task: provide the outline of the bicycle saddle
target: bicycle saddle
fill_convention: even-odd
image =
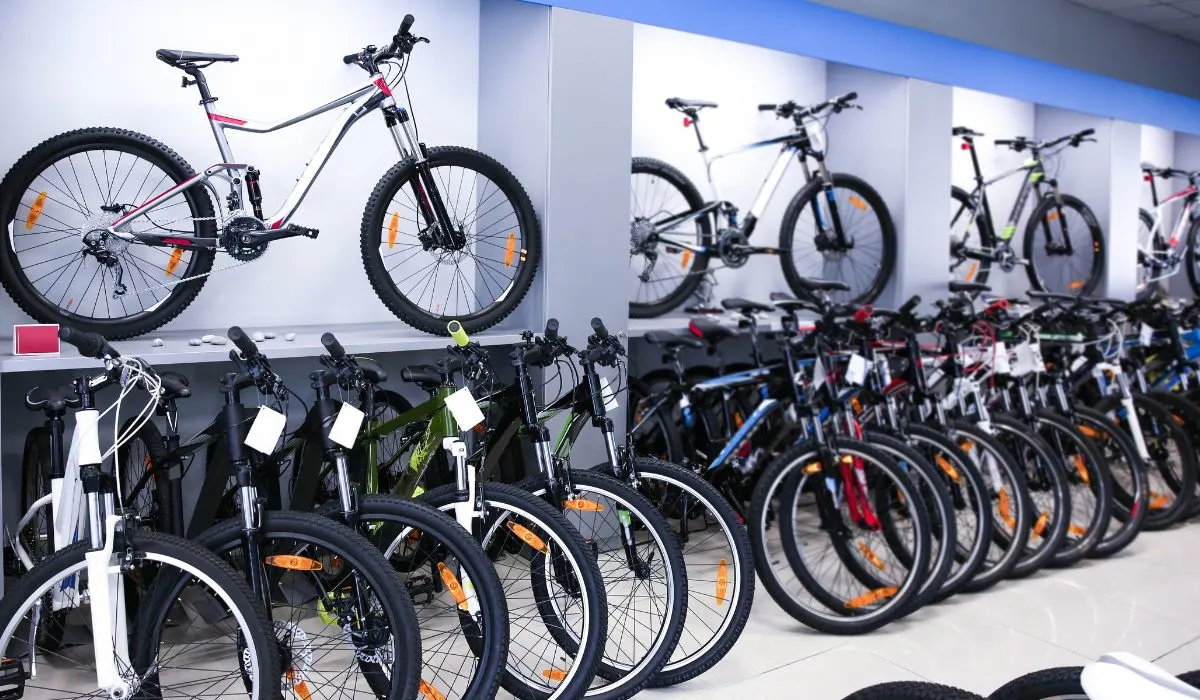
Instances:
[[[1140,163],[1141,170],[1145,173],[1158,176],[1164,179],[1169,179],[1177,175],[1184,175],[1184,172],[1170,167],[1164,168],[1159,167],[1147,161]]]
[[[176,399],[190,398],[191,394],[187,377],[176,372],[167,371],[159,374],[165,398]]]
[[[1063,301],[1074,302],[1079,298],[1068,294],[1041,291],[1031,290],[1027,290],[1027,296],[1032,299],[1046,301]]]
[[[666,105],[672,109],[691,109],[696,110],[706,108],[714,108],[718,107],[718,103],[702,100],[694,100],[674,97],[666,99]]]
[[[1081,675],[1081,683],[1090,700],[1113,700],[1131,698],[1142,700],[1171,700],[1200,699],[1200,691],[1169,674],[1150,662],[1123,651],[1102,655],[1098,661],[1086,666]]]
[[[431,365],[410,365],[401,369],[400,374],[402,381],[413,383],[424,386],[429,385],[436,386],[440,386],[443,380],[442,373],[438,368]]]
[[[955,136],[978,137],[982,137],[985,135],[981,132],[977,132],[967,127],[962,126],[958,126],[952,128],[952,135]]]
[[[376,362],[367,358],[355,358],[356,363],[366,379],[371,383],[378,384],[385,382],[387,379],[387,372]]]
[[[35,387],[28,392],[25,397],[26,407],[32,411],[43,411],[48,414],[62,416],[68,407],[74,409],[80,407],[80,400],[72,385],[63,385],[45,391],[39,387]]]
[[[850,286],[841,281],[810,278],[802,278],[797,278],[798,286],[809,292],[850,291]]]
[[[667,350],[676,350],[687,347],[700,349],[704,347],[704,343],[698,338],[665,332],[653,331],[648,333],[644,336],[646,340],[652,344],[662,347]]]
[[[775,309],[773,306],[740,298],[723,299],[721,303],[725,309],[733,311],[739,311],[745,313],[769,312]]]
[[[197,52],[168,49],[158,49],[155,55],[160,60],[175,67],[182,67],[187,64],[200,63],[229,62],[236,62],[240,60],[238,56],[233,55]]]
[[[801,309],[813,310],[813,302],[797,299],[786,293],[780,292],[771,292],[770,297],[776,308],[786,311],[793,311]]]
[[[711,318],[700,317],[691,319],[688,328],[692,335],[701,339],[714,347],[722,341],[739,336],[738,331]]]
[[[982,283],[951,281],[948,286],[949,291],[954,293],[967,292],[990,292],[991,288],[989,285]]]

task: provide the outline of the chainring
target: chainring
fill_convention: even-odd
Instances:
[[[223,250],[236,260],[247,262],[255,260],[263,255],[266,251],[268,246],[267,242],[259,242],[249,233],[267,230],[265,226],[259,219],[251,217],[239,217],[232,220],[223,230],[218,242]]]

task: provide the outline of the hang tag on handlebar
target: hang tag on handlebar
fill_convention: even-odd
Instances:
[[[334,442],[351,450],[355,445],[357,436],[365,417],[363,411],[347,403],[342,403],[338,413],[330,430],[329,438]]]
[[[1153,339],[1154,329],[1143,322],[1140,327],[1139,340],[1140,345],[1144,347],[1149,347]]]
[[[993,364],[995,374],[1008,375],[1012,373],[1012,369],[1007,347],[1003,341],[997,341],[994,345],[994,359]]]
[[[611,390],[611,386],[607,377],[600,377],[600,390],[606,412],[614,412],[619,408],[619,404],[616,398],[616,392]]]
[[[846,381],[852,384],[860,386],[864,383],[866,376],[866,359],[857,353],[852,353],[846,372]]]
[[[269,455],[274,452],[286,427],[286,417],[281,413],[267,406],[260,406],[245,440],[247,446],[265,455]]]
[[[469,388],[463,387],[447,397],[445,403],[461,430],[470,430],[484,421],[484,416]]]
[[[1017,376],[1024,376],[1031,373],[1040,372],[1044,371],[1044,362],[1041,361],[1040,349],[1030,342],[1026,341],[1016,347],[1016,361],[1013,367],[1013,373]]]

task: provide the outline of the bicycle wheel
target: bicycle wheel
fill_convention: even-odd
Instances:
[[[986,284],[990,275],[991,259],[977,260],[966,257],[965,250],[980,250],[990,253],[995,247],[995,239],[990,222],[982,210],[977,212],[969,193],[959,187],[952,187],[952,210],[950,230],[950,269],[952,280]],[[977,240],[972,239],[977,232]]]
[[[948,494],[957,540],[954,545],[951,570],[935,599],[940,601],[960,590],[975,574],[984,563],[992,539],[992,522],[987,484],[976,466],[953,441],[935,429],[919,424],[909,424],[908,429],[908,442],[930,462],[938,467],[938,474]]]
[[[156,465],[164,465],[168,455],[159,430],[153,422],[145,422],[134,436],[117,448],[117,463],[123,506],[135,516],[160,531],[170,531],[169,524],[161,521],[157,508],[156,479],[153,472]],[[134,417],[127,420],[120,430],[124,435],[138,418]]]
[[[706,205],[703,198],[693,183],[681,172],[665,162],[647,158],[634,158],[632,162],[630,252],[631,291],[629,313],[632,318],[650,318],[663,315],[686,301],[700,286],[709,262],[709,250],[713,243],[711,215],[680,221],[665,230],[654,231],[681,214],[699,210]],[[693,251],[678,245],[684,243],[705,248],[703,252]]]
[[[1036,671],[1017,678],[1005,684],[988,696],[988,700],[1087,700],[1087,696],[1082,687],[1081,678],[1083,667],[1060,667]]]
[[[122,678],[132,686],[126,697],[167,697],[279,699],[280,662],[268,619],[242,578],[201,547],[173,536],[134,529],[125,532],[124,539],[133,556],[120,569],[119,583],[123,591],[125,618],[106,621],[114,629],[128,629],[128,660],[113,657]],[[97,689],[95,634],[85,543],[77,543],[54,554],[15,583],[0,601],[0,650],[7,685],[16,664],[23,675],[36,664],[37,674],[23,679],[24,698],[109,697],[109,693]],[[47,637],[60,639],[66,634],[68,644],[46,647],[41,640]],[[46,625],[61,626],[52,632],[42,629]],[[165,597],[167,588],[180,594]]]
[[[919,593],[930,561],[930,521],[917,488],[894,462],[861,441],[840,437],[827,448],[833,451],[832,462],[840,472],[837,477],[825,477],[820,448],[812,444],[796,445],[771,462],[761,476],[751,504],[748,527],[759,576],[771,597],[791,616],[817,631],[833,634],[858,634],[875,630],[902,615]],[[883,535],[877,513],[894,508],[904,508],[913,544],[911,566],[902,565]],[[869,568],[869,577],[858,577]]]
[[[422,656],[421,693],[427,698],[468,698],[493,697],[496,691],[507,654],[509,631],[508,612],[499,578],[482,548],[456,521],[426,504],[386,495],[364,494],[358,499],[357,530],[373,543],[400,575],[413,598],[420,629]],[[339,505],[330,503],[318,512],[335,520],[342,518]]]
[[[1128,434],[1102,412],[1086,407],[1076,406],[1074,412],[1080,431],[1094,443],[1104,456],[1112,478],[1112,515],[1108,529],[1100,543],[1089,555],[1094,558],[1108,557],[1126,548],[1137,536],[1149,510],[1149,490],[1145,466],[1138,454],[1136,446]]]
[[[688,604],[682,634],[668,663],[650,680],[651,687],[667,687],[695,678],[715,665],[732,649],[747,623],[754,597],[755,581],[749,538],[740,519],[727,501],[709,483],[685,468],[655,459],[637,457],[634,466],[639,492],[649,500],[668,521],[682,545],[688,584]]]
[[[1069,566],[1089,555],[1100,543],[1107,533],[1112,515],[1113,488],[1111,472],[1103,454],[1074,424],[1062,415],[1048,411],[1040,411],[1037,415],[1038,434],[1053,448],[1065,467],[1065,476],[1070,494],[1070,504],[1068,534],[1049,564],[1056,567]]]
[[[1185,431],[1193,448],[1200,448],[1200,409],[1190,400],[1182,395],[1167,392],[1155,391],[1150,393],[1154,400],[1170,413],[1173,421]],[[1197,488],[1194,492],[1189,505],[1182,519],[1190,519],[1200,515],[1200,475],[1198,475]]]
[[[560,506],[567,520],[577,529],[599,564],[608,604],[609,632],[605,650],[597,668],[597,678],[585,697],[607,700],[624,700],[644,688],[669,660],[677,644],[688,607],[688,585],[681,546],[666,520],[647,499],[625,484],[609,476],[588,470],[571,470],[572,491]],[[532,477],[523,485],[540,497],[551,498],[544,477]]]
[[[180,156],[159,142],[129,130],[91,127],[54,136],[23,155],[0,183],[0,215],[11,235],[0,238],[0,282],[20,307],[35,319],[100,334],[109,340],[134,337],[162,326],[180,314],[197,296],[213,266],[214,251],[188,245],[171,249],[132,243],[109,235],[105,229],[125,213],[196,175]],[[213,205],[204,187],[196,186],[141,218],[121,225],[121,231],[134,234],[170,234],[182,238],[216,238]]]
[[[37,426],[27,433],[22,458],[21,485],[21,516],[29,512],[35,502],[51,492],[51,450],[49,429]],[[55,551],[51,507],[42,507],[18,534],[21,543],[35,566]]]
[[[873,685],[850,694],[842,700],[983,700],[980,696],[954,687],[927,682],[905,681],[898,681]]]
[[[682,446],[682,440],[679,434],[680,427],[674,420],[674,407],[668,401],[660,401],[653,389],[640,379],[630,379],[628,394],[628,432],[632,439],[635,454],[656,457],[667,462],[675,463],[685,459]]]
[[[1103,232],[1093,212],[1079,199],[1070,195],[1061,195],[1061,206],[1053,196],[1043,197],[1029,218],[1024,235],[1023,255],[1029,262],[1026,268],[1031,287],[1040,291],[1086,296],[1093,293],[1100,280],[1105,258]]]
[[[419,691],[421,652],[419,628],[411,599],[398,575],[370,542],[345,526],[313,513],[286,511],[264,511],[258,532],[263,562],[247,561],[242,519],[231,519],[203,531],[194,541],[209,548],[238,571],[248,574],[254,565],[266,584],[275,634],[284,657],[284,693],[301,698],[335,693],[340,697],[384,698],[406,700],[416,697]]]
[[[366,204],[361,224],[361,253],[369,281],[382,302],[406,324],[430,334],[448,336],[447,321],[458,320],[469,334],[494,326],[512,313],[528,292],[541,257],[541,234],[537,215],[523,187],[505,167],[487,155],[466,148],[445,146],[426,149],[426,162],[420,166],[409,160],[395,164],[379,181]],[[441,200],[452,231],[444,231],[430,212]]]
[[[834,301],[864,304],[877,298],[891,277],[895,263],[896,237],[894,222],[882,197],[865,181],[845,173],[831,173],[832,189],[826,192],[820,179],[810,180],[792,200],[784,214],[780,236],[780,247],[785,253],[780,258],[784,275],[793,294],[803,299],[806,295],[799,278],[840,280],[850,286],[850,292],[832,292]],[[839,222],[846,240],[839,240],[835,227]]]
[[[976,426],[965,423],[954,423],[949,428],[949,436],[980,471],[986,483],[986,508],[990,513],[992,537],[983,563],[972,579],[963,586],[962,591],[978,592],[986,589],[1010,575],[1023,553],[1033,525],[1032,502],[1028,494],[1024,473],[1015,458],[1002,443]]]
[[[1200,253],[1197,248],[1200,244],[1200,219],[1193,219],[1188,231],[1184,256],[1184,265],[1186,269],[1188,282],[1194,296],[1200,297]]]
[[[1032,431],[1025,422],[993,411],[991,422],[997,430],[997,437],[1015,457],[1025,475],[1026,491],[1033,519],[1028,540],[1021,558],[1010,573],[1011,578],[1025,577],[1048,565],[1066,540],[1070,523],[1071,501],[1065,473],[1066,469],[1052,447]]]
[[[510,636],[508,656],[500,686],[522,700],[581,699],[592,681],[603,651],[608,628],[608,608],[600,569],[577,530],[560,513],[543,500],[514,486],[490,482],[481,486],[485,515],[475,533],[496,570],[508,604]],[[453,512],[459,501],[456,486],[449,485],[429,490],[419,499],[443,512]]]

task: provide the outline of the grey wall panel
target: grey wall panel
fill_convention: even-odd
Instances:
[[[905,127],[905,195],[902,203],[904,224],[901,231],[897,292],[892,304],[901,304],[914,294],[922,295],[925,308],[929,309],[933,300],[947,296],[949,256],[947,241],[948,209],[946,202],[949,196],[952,167],[950,155],[944,146],[952,127],[953,95],[950,87],[913,79],[906,79],[907,93]]]
[[[1175,167],[1200,170],[1200,136],[1188,134],[1176,133],[1174,145],[1174,163]],[[1170,290],[1173,295],[1185,298],[1194,297],[1186,276],[1186,271],[1182,271],[1171,281]],[[1180,188],[1186,185],[1186,181],[1176,180],[1174,184]],[[1186,245],[1185,238],[1182,245]]]
[[[1105,294],[1110,297],[1132,299],[1136,296],[1137,282],[1138,225],[1137,218],[1143,184],[1140,171],[1142,126],[1114,119],[1111,123],[1111,137],[1107,145],[1110,151],[1109,175],[1110,179],[1109,220],[1106,227],[1107,257]]]

